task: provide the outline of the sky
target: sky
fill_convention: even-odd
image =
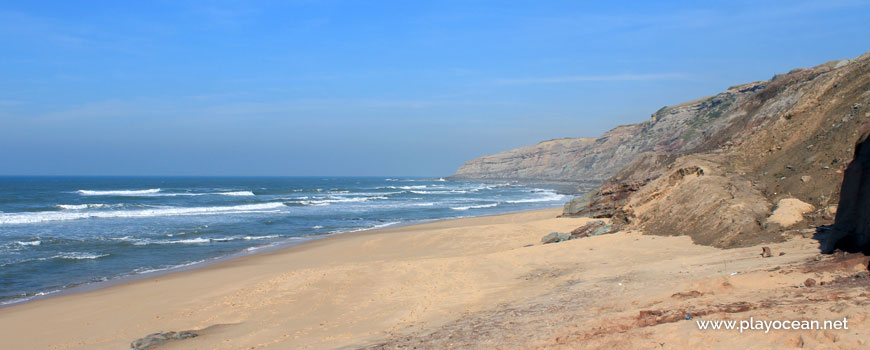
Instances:
[[[607,1],[315,1],[0,1],[0,175],[211,175],[446,176],[470,159],[555,138],[596,136],[619,125],[644,121],[660,107],[722,92],[732,85],[766,79],[789,70],[857,56],[870,50],[870,4],[866,1]]]

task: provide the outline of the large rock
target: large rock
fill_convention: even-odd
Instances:
[[[635,192],[652,180],[663,174],[669,164],[673,163],[677,156],[670,154],[646,153],[639,156],[611,179],[602,184],[597,191],[590,192],[575,198],[565,204],[562,216],[579,216],[597,218],[613,218],[621,214],[620,209],[627,203],[627,199]],[[616,220],[614,224],[620,225],[623,223]]]
[[[662,176],[646,185],[629,198],[627,206],[636,218],[636,227],[642,229],[645,233],[657,235],[686,235],[691,237],[695,243],[720,247],[731,247],[751,245],[766,241],[761,237],[762,229],[760,223],[770,214],[770,204],[758,190],[754,189],[750,181],[739,175],[729,172],[725,166],[717,162],[715,157],[706,157],[699,155],[691,155],[678,159],[670,169],[670,173]]]
[[[870,139],[870,130],[865,128],[862,133],[855,147],[854,159],[848,166],[845,172],[840,192],[840,201],[837,208],[835,222],[830,236],[824,243],[822,249],[823,253],[832,253],[836,248],[851,252],[861,252],[870,253]]]

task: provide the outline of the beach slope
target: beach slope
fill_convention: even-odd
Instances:
[[[552,231],[567,232],[593,219],[556,217],[560,208],[482,217],[461,219],[335,236],[277,251],[239,258],[203,268],[131,282],[90,292],[54,297],[0,310],[4,349],[126,349],[132,340],[160,331],[195,331],[198,337],[170,342],[160,349],[369,348],[575,348],[580,344],[590,347],[628,348],[673,346],[734,347],[814,344],[846,348],[862,348],[868,341],[868,279],[853,277],[868,263],[863,254],[818,258],[818,242],[800,236],[772,246],[774,257],[762,258],[757,247],[724,250],[692,244],[689,237],[658,237],[626,232],[542,245],[539,238]],[[685,321],[685,313],[695,313],[695,319],[792,318],[849,319],[850,330],[773,332],[699,331],[694,321]],[[807,278],[826,282],[826,286],[802,287]]]

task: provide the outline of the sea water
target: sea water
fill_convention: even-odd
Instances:
[[[442,179],[361,177],[0,177],[0,305],[20,302],[90,283],[115,280],[187,266],[270,247],[290,245],[327,235],[387,227],[403,223],[500,213],[561,205],[568,198],[550,189],[535,188],[509,183],[455,182]]]

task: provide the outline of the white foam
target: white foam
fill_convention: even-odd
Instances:
[[[116,207],[120,207],[124,204],[108,204],[96,203],[94,204],[69,204],[71,205],[60,204],[55,206],[59,208],[66,210],[77,210],[92,209],[99,208]]]
[[[15,243],[21,246],[37,246],[41,245],[41,241],[39,240],[35,240],[37,241],[18,241]]]
[[[489,208],[494,207],[499,205],[499,203],[489,203],[491,204],[477,205],[473,206],[455,207],[451,207],[451,209],[461,211],[469,210],[470,209],[474,209]]]
[[[315,229],[321,229],[324,227],[320,225],[317,225],[310,228]]]
[[[246,236],[241,239],[248,240],[253,240],[270,239],[282,237],[279,235],[268,235],[264,236]]]
[[[146,240],[138,240],[134,245],[142,246],[152,244],[196,244],[216,242],[227,242],[239,240],[258,240],[280,238],[280,235],[266,235],[264,236],[236,236],[217,238],[204,238],[200,237],[187,239],[164,241]]]
[[[334,231],[331,233],[344,233],[357,232],[370,230],[374,230],[384,228],[401,223],[400,221],[396,221],[394,222],[389,222],[381,224],[377,224],[370,227],[361,228],[352,230],[342,231]]]
[[[187,216],[256,213],[273,212],[280,208],[287,207],[282,203],[278,202],[230,206],[208,207],[174,207],[149,209],[82,212],[67,212],[63,211],[15,213],[6,213],[0,214],[0,224],[22,224],[52,221],[63,221],[94,218],[137,218],[167,216]]]
[[[364,202],[377,199],[390,199],[385,196],[359,197],[343,197],[329,196],[325,198],[321,197],[314,200],[302,201],[299,202],[304,205],[315,206],[323,206],[328,205],[332,203],[347,203]]]
[[[524,203],[545,202],[563,200],[568,196],[558,194],[551,192],[545,192],[544,196],[536,198],[516,200],[506,201],[506,203],[516,204],[519,203]]]
[[[191,262],[188,263],[171,266],[160,268],[151,269],[143,268],[139,268],[133,271],[134,274],[145,274],[175,269],[186,267],[202,263],[208,260],[199,260]]]
[[[110,190],[106,191],[90,190],[80,190],[76,191],[81,195],[90,196],[134,196],[147,195],[157,193],[161,191],[161,189],[157,188],[156,189],[138,190]]]
[[[33,294],[33,295],[22,298],[5,301],[0,302],[0,305],[6,305],[18,303],[27,301],[37,297],[43,296],[56,293],[57,293],[63,290],[59,289],[58,290],[54,290],[43,292],[38,292]]]
[[[201,238],[197,238],[177,240],[165,241],[143,241],[134,243],[134,245],[138,245],[161,244],[191,244],[210,243],[212,240],[205,238]]]
[[[123,196],[146,197],[165,197],[188,196],[223,195],[226,196],[256,196],[252,191],[236,191],[222,192],[200,193],[191,193],[187,192],[179,193],[166,193],[159,189],[135,190],[109,190],[105,191],[89,190],[78,190],[77,193],[84,196]]]
[[[407,192],[409,192],[415,194],[436,194],[453,193],[453,191],[423,191],[411,190]]]
[[[213,193],[217,195],[232,196],[255,196],[255,194],[251,191],[234,191],[232,192],[223,192]]]
[[[423,189],[427,188],[427,185],[416,185],[412,186],[385,186],[374,188],[377,189],[399,189],[406,190],[419,189]]]
[[[58,259],[81,260],[90,260],[97,259],[103,257],[111,255],[109,254],[88,253],[78,252],[72,252],[70,253],[61,253],[52,257],[47,259]]]

